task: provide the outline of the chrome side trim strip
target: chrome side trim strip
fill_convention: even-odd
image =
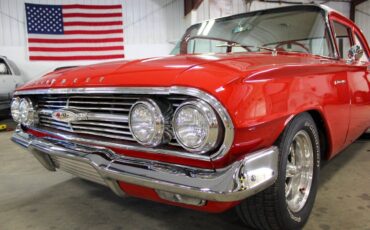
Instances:
[[[23,136],[21,130],[14,133],[12,140],[26,147],[44,158],[38,158],[41,163],[46,165],[52,169],[56,166],[51,162],[45,159],[57,157],[74,165],[77,167],[83,164],[88,164],[96,170],[96,174],[91,171],[88,167],[80,167],[73,170],[77,174],[88,176],[92,179],[96,180],[96,176],[100,175],[105,184],[107,185],[118,194],[122,195],[117,186],[117,181],[122,181],[153,189],[200,199],[224,202],[237,201],[242,200],[272,185],[275,181],[277,177],[278,167],[278,148],[273,146],[247,155],[242,159],[222,169],[213,170],[187,167],[185,166],[168,164],[159,162],[128,157],[116,154],[109,149],[77,144],[50,138],[37,138],[31,135]],[[84,172],[87,168],[89,172]]]
[[[15,95],[31,95],[54,94],[127,94],[136,94],[159,95],[182,94],[199,98],[205,101],[213,107],[220,117],[225,128],[224,140],[218,151],[209,156],[208,156],[177,151],[163,150],[143,147],[139,148],[137,146],[121,145],[122,148],[126,149],[157,153],[161,153],[183,157],[202,160],[204,161],[217,160],[225,156],[225,155],[231,148],[234,138],[234,127],[231,118],[223,105],[213,96],[201,90],[195,88],[174,86],[172,87],[109,87],[87,88],[67,88],[26,90],[15,92]],[[74,138],[85,142],[93,142],[86,139],[81,140],[83,138]],[[100,117],[95,114],[93,115],[98,119],[104,119],[104,117]],[[124,116],[124,120],[128,119]],[[93,143],[96,143],[94,139]]]

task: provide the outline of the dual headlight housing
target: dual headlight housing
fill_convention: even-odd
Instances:
[[[165,102],[161,100],[146,98],[138,101],[131,107],[128,120],[130,130],[135,140],[140,144],[147,147],[156,147],[163,144],[167,144],[175,137],[178,143],[185,149],[190,152],[200,154],[211,151],[217,147],[222,131],[222,127],[218,118],[213,108],[207,103],[199,99],[195,99],[186,101],[179,105],[174,112],[172,106],[169,102]],[[31,99],[26,97],[24,98],[14,97],[11,103],[11,114],[15,122],[27,126],[31,126],[36,123],[37,117],[34,106]]]
[[[32,101],[28,98],[24,98],[14,97],[11,103],[11,114],[14,121],[25,126],[29,126],[34,124],[36,120],[36,115],[34,107]]]
[[[178,143],[185,149],[190,152],[201,154],[214,149],[217,145],[220,135],[221,128],[216,114],[210,105],[202,100],[196,99],[180,104],[174,113],[170,104],[165,104],[162,102],[150,99],[144,99],[137,102],[131,107],[129,115],[129,126],[135,140],[142,145],[149,147],[155,147],[162,144],[166,144],[171,140],[172,136],[176,137]]]

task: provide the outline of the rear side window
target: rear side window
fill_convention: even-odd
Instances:
[[[0,65],[1,63],[4,67],[5,65],[5,72],[1,72],[0,75],[10,75],[12,74],[10,69],[6,62],[1,57],[0,60]]]
[[[350,36],[351,32],[350,28],[349,28],[342,24],[334,21],[333,26],[334,24],[334,28],[336,39],[337,45],[339,50],[339,54],[341,58],[346,59],[348,58],[348,50],[350,49],[351,45],[351,38]]]
[[[368,54],[367,53],[365,49],[364,48],[364,46],[361,39],[359,37],[357,33],[355,33],[355,44],[360,46],[362,50],[364,50],[364,54],[360,60],[360,61],[364,62],[368,62],[369,60]]]

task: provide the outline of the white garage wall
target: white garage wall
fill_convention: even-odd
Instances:
[[[168,54],[173,47],[175,42],[180,39],[186,27],[193,23],[202,21],[211,18],[246,12],[248,8],[244,0],[204,0],[197,10],[184,17],[184,0],[77,0],[0,0],[0,55],[4,55],[16,62],[24,73],[27,79],[33,79],[59,66],[76,65],[80,65],[94,63],[81,61],[75,62],[52,62],[36,61],[30,62],[27,58],[27,51],[24,6],[25,2],[45,4],[121,4],[123,5],[124,33],[125,43],[124,41],[126,59],[131,59],[155,56],[160,56]],[[261,1],[253,1],[249,10],[256,10],[287,5],[286,4],[259,2]],[[348,17],[349,14],[349,3],[343,2],[328,2],[327,5],[341,12]],[[303,0],[309,2],[311,0]]]
[[[355,21],[358,26],[362,29],[362,31],[365,35],[369,43],[370,43],[370,1],[367,1],[361,4],[356,7],[355,16]]]
[[[203,21],[212,18],[226,16],[239,13],[246,12],[248,8],[244,0],[204,0],[197,10],[191,13],[194,14],[187,17],[192,17],[191,20],[194,23]],[[349,18],[350,10],[350,4],[347,2],[329,2],[323,1],[301,0],[290,0],[290,2],[305,3],[310,3],[314,2],[318,4],[323,3],[328,6],[340,12]],[[258,1],[253,1],[249,7],[251,11],[284,6],[292,5],[293,4],[279,3],[264,2]]]
[[[24,73],[27,79],[31,79],[39,76],[59,66],[89,64],[94,62],[81,61],[75,62],[62,62],[28,61],[27,52],[24,3],[57,4],[123,4],[124,37],[125,53],[126,59],[131,59],[154,56],[160,56],[167,55],[173,47],[173,44],[180,38],[184,31],[186,26],[185,24],[183,0],[84,0],[0,0],[0,55],[6,56],[14,61]]]

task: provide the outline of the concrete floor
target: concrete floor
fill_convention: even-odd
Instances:
[[[209,214],[133,198],[118,198],[107,188],[74,177],[64,172],[51,173],[47,171],[29,154],[24,149],[10,142],[11,132],[1,132],[0,137],[0,230],[10,230],[35,229],[39,230],[66,229],[80,230],[85,229],[180,229],[246,229],[236,218],[233,212],[222,214]],[[322,169],[320,186],[313,212],[305,229],[361,229],[370,230],[370,143],[368,139],[356,142],[329,163]]]

